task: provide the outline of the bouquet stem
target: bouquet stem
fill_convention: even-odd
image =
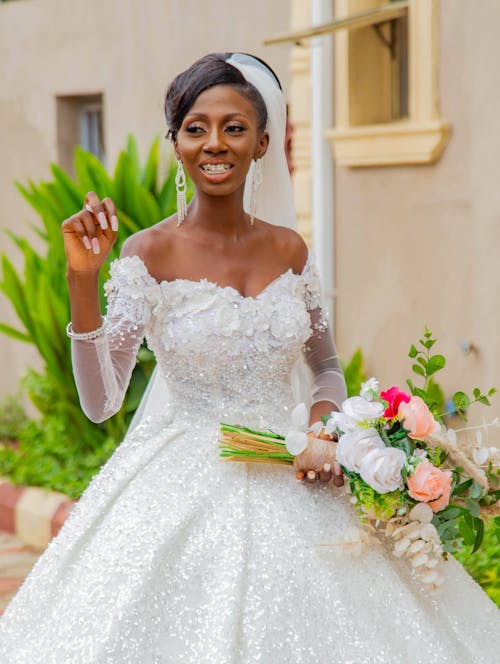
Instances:
[[[284,436],[271,432],[253,430],[246,427],[230,425],[222,423],[220,427],[220,435],[219,442],[220,456],[226,461],[235,461],[292,465],[294,456],[287,451],[284,440]]]

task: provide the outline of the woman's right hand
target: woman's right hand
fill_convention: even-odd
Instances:
[[[117,238],[118,220],[114,202],[109,198],[104,198],[101,202],[95,192],[88,192],[85,197],[85,204],[83,209],[62,223],[65,251],[67,258],[69,272],[78,273],[98,273],[106,259]]]

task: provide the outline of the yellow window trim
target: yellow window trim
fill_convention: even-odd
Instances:
[[[350,124],[349,92],[350,88],[348,52],[349,44],[348,31],[344,30],[336,35],[334,46],[335,52],[335,127],[326,133],[331,141],[336,161],[344,166],[357,167],[417,164],[431,164],[439,159],[448,141],[451,131],[450,124],[440,117],[438,101],[438,30],[439,0],[410,0],[408,4],[408,22],[410,50],[409,65],[409,115],[407,119],[373,125],[354,125]],[[347,13],[351,0],[336,0],[337,11]]]
[[[391,2],[375,9],[355,14],[351,16],[302,30],[275,36],[264,40],[264,45],[274,45],[287,42],[300,43],[304,40],[314,37],[332,33],[344,29],[351,30],[374,25],[397,18],[405,14],[410,4],[411,0],[400,0],[397,2]]]
[[[380,166],[411,164],[430,164],[438,160],[448,140],[450,128],[446,122],[440,121],[417,124],[405,121],[391,123],[330,130],[326,132],[326,137],[331,140],[334,147],[336,161],[340,166],[357,167]]]

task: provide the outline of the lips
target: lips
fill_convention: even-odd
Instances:
[[[220,182],[226,179],[229,175],[233,168],[233,165],[227,162],[219,162],[211,161],[209,162],[204,162],[200,165],[200,169],[207,179],[213,182]]]
[[[201,169],[205,172],[211,174],[219,174],[228,172],[232,168],[231,164],[227,163],[206,163],[201,165]]]

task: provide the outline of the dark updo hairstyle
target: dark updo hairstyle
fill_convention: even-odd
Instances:
[[[175,143],[178,132],[186,115],[193,106],[200,94],[212,87],[219,85],[228,85],[237,90],[253,104],[257,115],[258,123],[258,130],[263,132],[267,124],[267,109],[263,97],[255,86],[247,81],[239,69],[226,61],[232,53],[212,53],[201,58],[174,79],[170,85],[165,96],[165,113],[168,130],[167,136]],[[260,59],[256,58],[267,67],[281,89],[278,78],[269,66]]]

